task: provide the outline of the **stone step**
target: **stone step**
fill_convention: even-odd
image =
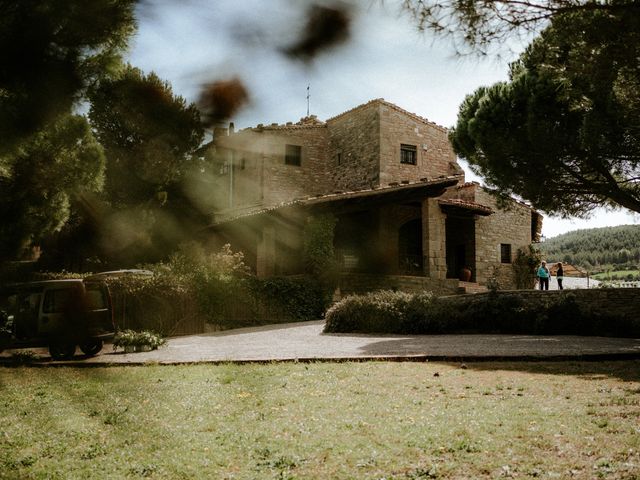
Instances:
[[[469,282],[459,281],[459,293],[480,293],[489,291],[487,287],[474,282]]]

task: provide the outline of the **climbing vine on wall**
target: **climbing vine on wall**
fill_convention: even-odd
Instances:
[[[540,263],[542,258],[540,250],[539,250],[532,245],[518,249],[517,255],[513,265],[515,276],[517,289],[530,289],[534,287],[535,283],[535,275],[536,269]]]
[[[337,221],[336,217],[332,214],[320,214],[309,217],[305,226],[303,238],[303,253],[305,265],[308,272],[319,280],[327,290],[333,290],[337,284],[338,278],[338,267],[335,259],[334,244],[334,234]]]

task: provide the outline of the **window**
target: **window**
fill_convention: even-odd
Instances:
[[[511,244],[502,244],[500,245],[501,257],[501,263],[511,263]]]
[[[417,148],[415,145],[411,145],[401,144],[400,155],[400,163],[405,164],[417,165]]]
[[[86,284],[86,300],[87,306],[89,310],[95,310],[106,309],[108,308],[108,304],[106,296],[105,291],[100,285],[96,284]]]
[[[285,164],[288,165],[301,166],[301,146],[287,144],[285,148]]]
[[[43,304],[43,313],[61,313],[68,305],[72,296],[72,289],[59,289],[57,290],[50,290],[46,291]]]
[[[341,152],[338,152],[336,155],[336,161],[337,165],[341,165],[342,161],[342,156]]]

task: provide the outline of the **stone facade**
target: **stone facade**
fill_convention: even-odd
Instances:
[[[328,120],[326,124],[329,141],[327,147],[328,157],[326,161],[327,165],[327,173],[335,191],[355,190],[371,188],[380,183],[380,118],[379,105],[373,101],[353,110]]]
[[[529,207],[514,201],[507,210],[501,210],[493,197],[476,183],[464,183],[464,173],[457,163],[445,129],[381,99],[376,99],[322,122],[311,116],[295,124],[259,126],[232,133],[218,131],[214,143],[214,157],[218,163],[216,184],[219,189],[212,230],[220,239],[233,240],[232,227],[237,224],[254,225],[246,228],[241,240],[254,250],[246,254],[256,272],[261,276],[298,273],[304,218],[318,211],[331,211],[338,217],[335,244],[346,271],[402,276],[420,276],[419,284],[424,286],[439,281],[448,292],[463,267],[471,268],[473,282],[483,285],[494,279],[505,289],[514,285],[511,263],[518,249],[529,245],[535,238],[534,218],[540,217]]]
[[[473,278],[478,283],[486,285],[489,280],[495,278],[499,288],[504,289],[512,288],[516,284],[512,264],[515,259],[518,249],[528,245],[533,242],[532,231],[533,213],[531,208],[521,203],[513,201],[504,209],[500,209],[494,196],[476,183],[467,183],[451,189],[444,196],[450,198],[456,198],[490,207],[496,213],[486,216],[479,216],[473,220],[473,233],[463,226],[459,228],[459,235],[473,236],[473,241],[465,240],[467,258],[473,259],[474,265],[470,265],[474,274]]]
[[[453,175],[463,173],[456,162],[455,155],[448,140],[446,129],[407,112],[390,103],[379,103],[380,127],[380,184],[402,181],[416,181],[422,178],[434,178],[440,176]],[[416,165],[401,162],[400,154],[402,145],[416,146]]]

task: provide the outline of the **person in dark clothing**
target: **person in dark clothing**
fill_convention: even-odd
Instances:
[[[563,290],[563,275],[564,277],[563,267],[561,262],[560,261],[557,265],[556,276],[557,281],[559,290]]]

